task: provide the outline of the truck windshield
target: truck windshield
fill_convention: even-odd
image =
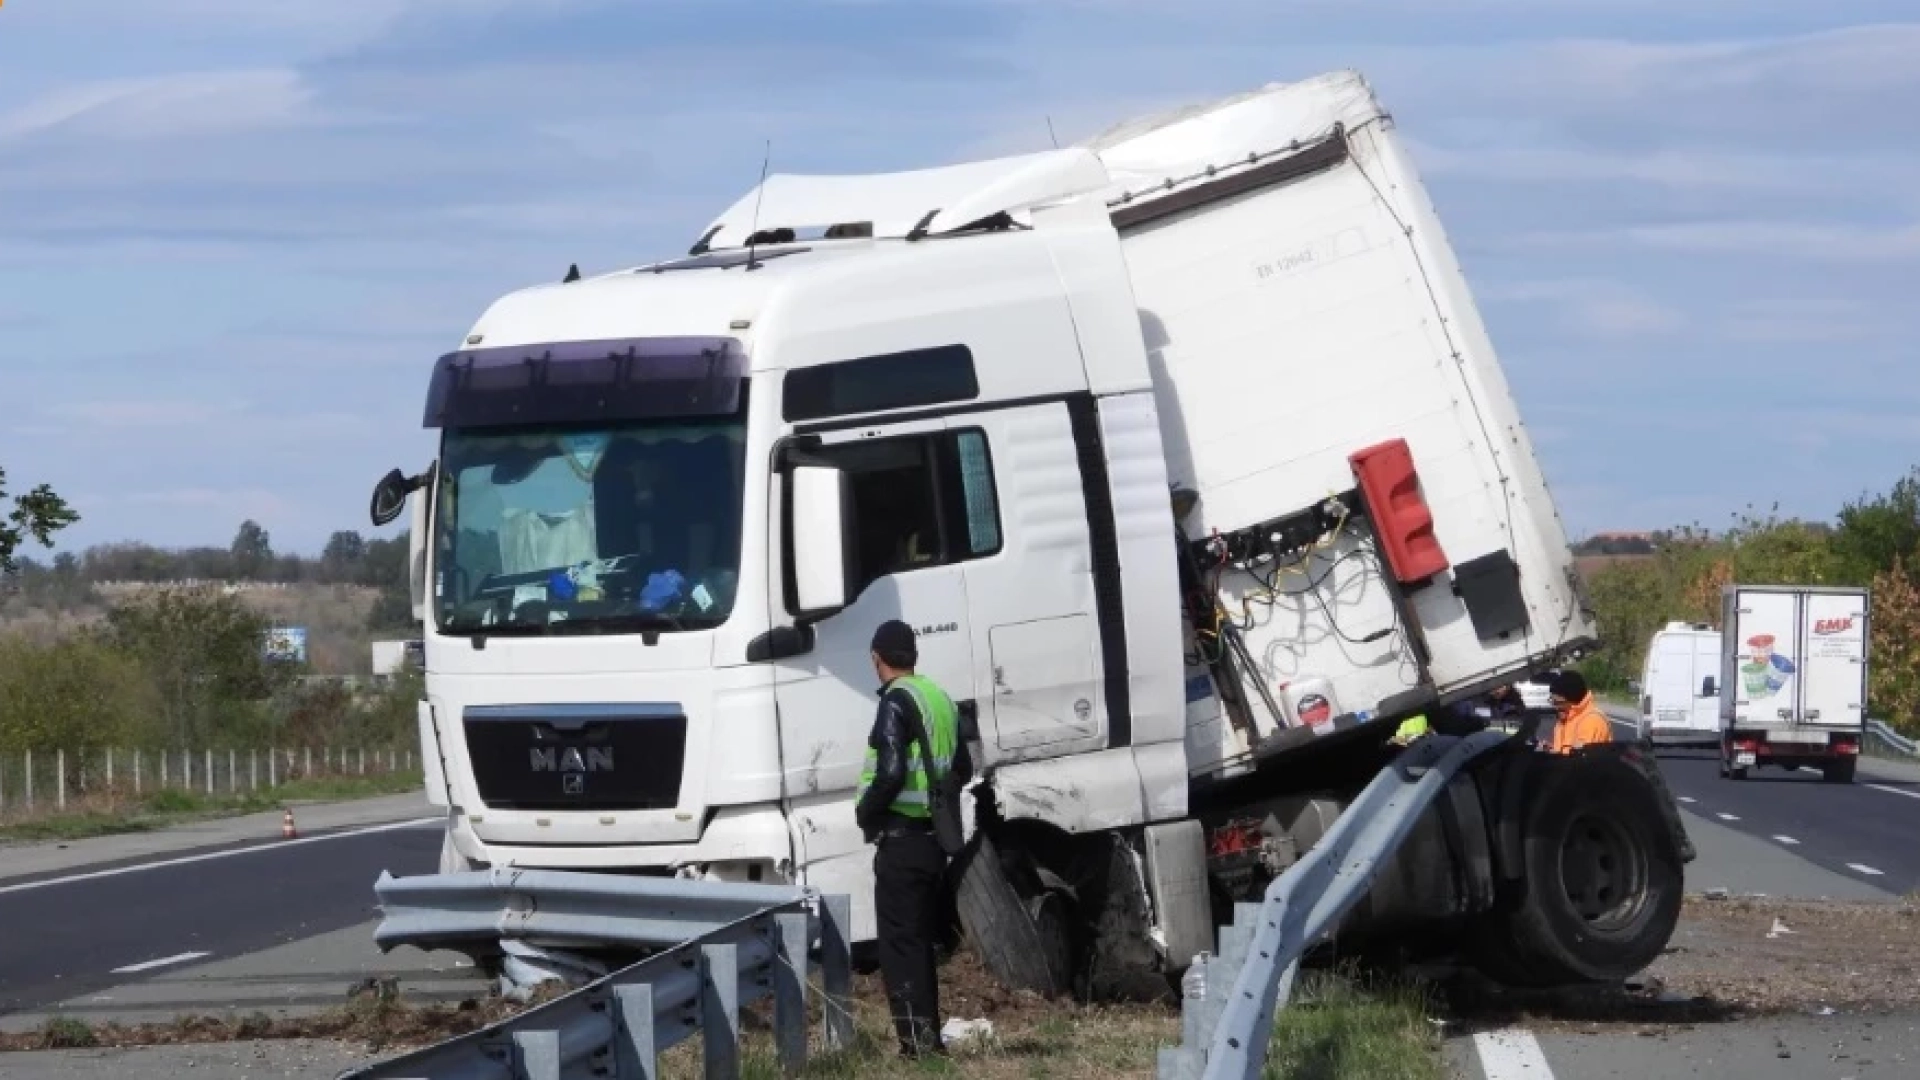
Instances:
[[[578,425],[446,431],[436,505],[435,615],[442,632],[488,634],[620,633],[654,629],[670,632],[710,628],[726,620],[734,603],[744,488],[744,422],[737,416],[724,419],[665,418],[586,427]]]

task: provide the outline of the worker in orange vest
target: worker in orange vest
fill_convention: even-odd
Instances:
[[[1599,708],[1583,677],[1575,671],[1562,671],[1552,677],[1548,684],[1551,701],[1559,716],[1548,750],[1555,754],[1569,754],[1578,749],[1590,745],[1611,743],[1613,726]]]

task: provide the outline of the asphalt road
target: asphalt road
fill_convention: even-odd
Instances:
[[[401,875],[434,872],[441,842],[441,825],[357,831],[281,844],[266,843],[211,857],[204,853],[84,871],[69,876],[0,884],[0,1014],[17,1012],[177,970],[186,965],[231,957],[362,923],[377,917],[373,884],[383,869]]]
[[[1906,894],[1920,887],[1920,782],[1872,774],[1872,762],[1863,762],[1854,785],[1827,785],[1817,773],[1769,769],[1754,771],[1743,781],[1720,778],[1715,752],[1675,749],[1656,752],[1663,772],[1673,793],[1686,811],[1780,848],[1835,873],[1896,894]]]

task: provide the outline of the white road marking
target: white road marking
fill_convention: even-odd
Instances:
[[[1682,802],[1691,804],[1698,802],[1694,797],[1684,796],[1678,796],[1678,800]]]
[[[1869,783],[1860,785],[1872,789],[1912,798],[1920,799],[1920,791],[1910,790]]]
[[[1509,1029],[1474,1034],[1474,1042],[1486,1080],[1553,1080],[1553,1073],[1541,1048],[1532,1033],[1520,1030]]]
[[[1798,845],[1799,841],[1792,837],[1784,835],[1777,835],[1772,838],[1781,843],[1788,845]]]
[[[142,972],[166,966],[183,963],[208,956],[211,953],[204,951],[182,953],[168,957],[143,962],[112,969],[111,974],[128,974]]]
[[[251,854],[284,850],[290,847],[403,829],[445,824],[445,817],[431,817],[348,830],[317,836],[274,841],[248,847],[218,851],[71,875],[63,877],[0,886],[0,895],[154,869]]]
[[[1855,863],[1848,863],[1848,868],[1865,875],[1874,876],[1883,876],[1883,872],[1867,865]]]
[[[1726,821],[1738,821],[1741,819],[1736,815],[1734,815],[1723,812],[1717,812],[1716,816]]]
[[[1808,766],[1798,766],[1798,771],[1807,773],[1818,774],[1822,773],[1822,770]]]

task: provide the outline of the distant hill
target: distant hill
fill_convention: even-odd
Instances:
[[[113,604],[145,593],[172,588],[208,588],[230,591],[278,626],[307,629],[309,664],[317,675],[353,675],[370,673],[370,642],[402,635],[407,631],[377,631],[371,628],[371,616],[381,597],[381,589],[343,584],[189,582],[104,582],[90,587],[85,597],[59,598],[0,595],[0,634],[20,633],[42,641],[100,621]]]

